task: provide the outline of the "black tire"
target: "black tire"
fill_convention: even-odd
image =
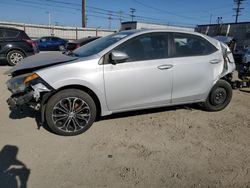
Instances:
[[[224,109],[230,103],[232,96],[232,88],[230,84],[227,81],[223,80],[219,80],[213,87],[211,90],[209,95],[207,99],[202,105],[203,108],[208,111],[219,111]]]
[[[64,45],[60,45],[58,48],[59,51],[65,51],[65,46]]]
[[[22,52],[18,50],[13,50],[9,52],[8,51],[7,57],[7,61],[10,66],[14,66],[20,61],[24,58],[25,58],[25,54]]]
[[[97,114],[96,106],[94,101],[86,92],[76,89],[67,89],[59,92],[52,96],[49,100],[46,107],[45,114],[46,121],[50,129],[55,133],[64,136],[71,136],[78,135],[88,130],[94,122],[96,118],[96,112]]]

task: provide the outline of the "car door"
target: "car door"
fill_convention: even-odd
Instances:
[[[38,42],[38,44],[39,50],[44,51],[48,50],[48,46],[49,38],[47,37],[42,37]]]
[[[55,51],[59,49],[59,47],[61,44],[60,39],[55,37],[52,37],[51,40],[51,50]]]
[[[157,106],[162,106],[170,103],[171,99],[172,83],[172,66],[169,62],[168,55],[168,37],[167,33],[152,33],[148,34],[144,34],[131,39],[114,49],[114,51],[125,52],[129,57],[127,61],[122,63],[112,64],[109,59],[109,55],[107,54],[108,63],[104,65],[104,74],[106,98],[109,110],[114,111],[122,111],[126,109],[134,109]]]
[[[205,98],[213,84],[216,79],[216,75],[219,75],[217,71],[222,71],[223,57],[221,54],[221,52],[205,39],[201,37],[192,34],[178,33],[170,33],[172,46],[172,59],[171,57],[173,68],[173,84],[172,103],[185,103],[187,102],[198,101]]]

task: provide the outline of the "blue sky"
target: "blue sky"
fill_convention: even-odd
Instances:
[[[87,18],[87,26],[89,27],[114,28],[119,27],[120,19],[120,14],[123,21],[131,21],[130,12],[130,8],[136,8],[135,16],[135,20],[138,20],[146,22],[171,24],[175,25],[194,26],[198,24],[208,24],[211,18],[212,23],[216,23],[217,17],[223,17],[222,22],[234,22],[233,12],[234,5],[233,0],[183,0],[181,1],[173,0],[98,0],[86,0]],[[48,12],[50,12],[52,16],[52,24],[58,23],[56,24],[67,26],[81,26],[81,0],[0,0],[0,21],[11,21],[42,24],[48,24]],[[246,8],[242,12],[239,21],[250,21],[250,0],[243,1],[242,7]],[[111,16],[111,21],[107,18]]]

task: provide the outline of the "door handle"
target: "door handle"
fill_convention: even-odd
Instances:
[[[167,65],[162,65],[158,66],[158,69],[163,70],[170,69],[174,66],[170,64],[165,64]]]
[[[221,62],[222,61],[218,59],[214,59],[209,62],[212,64],[217,64]]]

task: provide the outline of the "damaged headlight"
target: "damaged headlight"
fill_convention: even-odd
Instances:
[[[14,94],[25,92],[26,88],[27,88],[32,85],[35,85],[39,83],[40,77],[35,73],[31,73],[33,74],[26,74],[14,77],[11,79],[6,83],[9,90]]]

